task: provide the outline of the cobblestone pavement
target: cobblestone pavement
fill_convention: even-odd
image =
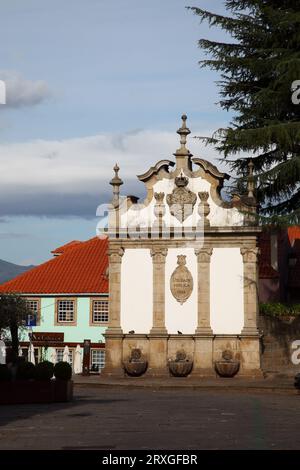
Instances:
[[[0,449],[186,449],[300,449],[300,395],[290,395],[271,393],[261,393],[220,390],[213,391],[180,389],[170,390],[101,388],[87,386],[75,387],[75,398],[72,403],[62,404],[0,406]]]

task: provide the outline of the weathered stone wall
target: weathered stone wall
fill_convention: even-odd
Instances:
[[[293,364],[291,358],[294,351],[296,350],[292,348],[292,343],[297,340],[300,340],[300,318],[297,318],[290,322],[281,320],[277,318],[269,316],[259,316],[259,327],[263,335],[261,341],[262,361],[262,368],[264,372],[277,374],[279,373],[291,375],[294,375],[300,371],[300,364],[298,365]]]

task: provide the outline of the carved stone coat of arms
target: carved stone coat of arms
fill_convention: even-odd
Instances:
[[[167,203],[169,206],[171,214],[177,218],[181,222],[182,222],[193,213],[193,209],[196,202],[197,198],[196,194],[186,188],[189,179],[181,175],[175,178],[176,187],[171,194],[168,194],[166,198]]]

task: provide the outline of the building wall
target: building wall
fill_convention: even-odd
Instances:
[[[33,332],[55,332],[64,333],[64,342],[81,342],[85,339],[89,339],[95,343],[100,341],[104,342],[104,337],[101,335],[105,332],[106,326],[89,326],[90,312],[90,304],[91,298],[87,297],[77,297],[77,325],[72,325],[68,326],[62,325],[55,325],[55,297],[41,297],[41,314],[40,325],[32,328]],[[21,341],[29,341],[28,332],[27,331],[22,334]],[[59,296],[59,298],[64,298],[63,296]]]
[[[95,360],[99,363],[99,358],[95,359],[93,351],[101,349],[105,358],[105,339],[103,335],[107,327],[107,324],[90,325],[90,308],[92,299],[95,298],[99,299],[102,296],[88,297],[63,296],[53,297],[47,297],[27,296],[31,299],[40,299],[40,325],[25,329],[24,331],[20,330],[19,339],[23,354],[27,356],[29,340],[29,333],[32,328],[32,332],[49,333],[64,333],[63,343],[59,341],[54,344],[49,344],[46,349],[40,342],[32,341],[35,349],[36,360],[48,360],[53,361],[53,356],[54,350],[63,350],[67,344],[74,362],[75,358],[75,349],[78,343],[82,346],[83,341],[88,338],[91,342],[90,362],[91,367]],[[77,305],[77,320],[76,325],[57,325],[55,319],[56,312],[55,305],[57,298],[62,299],[76,299]],[[83,349],[81,346],[81,362],[83,358]],[[104,364],[99,367],[102,368]]]
[[[214,248],[211,259],[210,282],[211,326],[215,334],[240,334],[244,324],[243,270],[243,260],[239,247],[233,248]],[[198,280],[197,271],[197,258],[192,247],[182,248],[169,248],[166,258],[165,271],[165,325],[169,334],[175,334],[179,331],[185,334],[194,334],[197,326],[197,284]],[[152,326],[153,280],[153,267],[149,249],[136,248],[134,249],[126,249],[122,259],[121,272],[121,325],[123,332],[127,333],[132,330],[136,333],[146,334],[150,332]],[[186,266],[192,275],[194,283],[191,295],[182,305],[173,297],[170,287],[170,278],[177,266],[177,255],[186,255]]]
[[[166,260],[165,293],[165,302],[166,300],[165,315],[166,327],[169,334],[175,334],[179,331],[185,334],[193,334],[197,326],[197,259],[194,252],[194,248],[169,248]],[[194,283],[192,292],[190,297],[181,305],[173,296],[170,289],[170,278],[177,266],[177,255],[186,255],[186,266],[189,270],[193,278]]]
[[[210,281],[211,326],[215,334],[240,334],[244,324],[244,309],[243,286],[243,260],[240,252],[240,248],[214,248],[211,258]]]
[[[127,333],[133,329],[136,333],[148,333],[152,326],[152,308],[153,286],[152,260],[149,249],[127,249],[123,256],[121,268],[121,310],[120,315],[122,328],[124,333]]]

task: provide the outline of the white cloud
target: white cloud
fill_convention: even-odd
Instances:
[[[166,159],[174,160],[173,154],[179,146],[179,138],[176,133],[145,130],[139,130],[121,134],[103,134],[82,138],[76,138],[59,141],[36,140],[22,143],[0,144],[0,198],[1,202],[0,215],[16,213],[55,215],[78,214],[72,205],[81,206],[79,213],[84,213],[88,204],[107,202],[110,197],[111,189],[109,182],[112,177],[112,168],[117,161],[120,167],[120,175],[124,182],[123,193],[136,193],[140,194],[144,192],[144,185],[136,179],[136,175],[144,172],[151,166],[161,159]],[[219,157],[214,150],[208,148],[194,139],[189,138],[189,147],[192,153],[217,163],[213,157]],[[199,135],[209,135],[210,131],[201,131],[193,133]],[[24,203],[33,206],[25,208]],[[19,210],[12,207],[19,204]],[[91,212],[94,213],[95,207],[91,207]]]
[[[36,105],[40,103],[51,96],[51,93],[47,82],[40,80],[29,80],[24,78],[16,72],[12,71],[0,71],[0,79],[4,81],[6,86],[6,103],[3,107],[3,109],[8,108],[13,108]]]

